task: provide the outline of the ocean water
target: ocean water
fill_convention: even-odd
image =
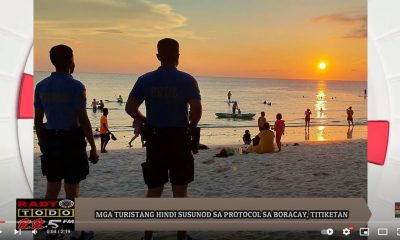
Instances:
[[[201,91],[203,108],[203,116],[199,124],[202,129],[202,139],[208,144],[239,143],[245,129],[250,129],[253,135],[257,134],[257,119],[261,111],[265,111],[267,120],[273,125],[277,113],[281,113],[286,123],[287,129],[286,140],[290,139],[294,141],[304,140],[304,134],[300,134],[304,129],[304,112],[309,107],[313,113],[310,123],[314,127],[310,134],[310,140],[316,140],[345,139],[349,135],[342,130],[347,126],[346,117],[346,109],[351,105],[354,111],[354,119],[356,126],[355,132],[364,131],[360,138],[364,138],[367,120],[367,100],[364,96],[364,91],[367,87],[367,82],[343,81],[288,80],[276,79],[256,79],[209,77],[196,77]],[[84,73],[73,73],[74,77],[79,80],[86,86],[88,103],[88,114],[94,128],[99,127],[101,112],[93,113],[91,109],[91,102],[93,98],[104,101],[106,107],[110,109],[109,118],[110,131],[117,132],[133,131],[131,126],[132,120],[124,111],[125,104],[120,104],[115,101],[120,94],[125,101],[137,79],[136,75]],[[226,102],[228,90],[232,92],[232,100],[237,101],[242,113],[257,113],[253,120],[226,119],[219,119],[214,114],[218,112],[231,112],[231,105]],[[49,72],[35,72],[35,84],[49,75]],[[344,132],[337,137],[334,133],[331,137],[321,137],[321,132],[336,133],[336,128]],[[264,101],[271,102],[271,106],[263,104]],[[145,113],[144,103],[141,109]]]

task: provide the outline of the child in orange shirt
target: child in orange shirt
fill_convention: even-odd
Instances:
[[[101,147],[101,153],[107,153],[106,146],[108,143],[110,139],[110,135],[111,133],[108,128],[108,119],[107,121],[108,109],[106,108],[103,109],[103,114],[100,120],[100,129]]]

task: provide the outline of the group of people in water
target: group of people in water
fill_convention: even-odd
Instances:
[[[233,103],[232,108],[232,114],[236,114],[236,110],[237,112],[237,114],[241,114],[241,110],[238,106],[238,102],[237,101],[233,101],[231,100],[232,94],[231,90],[230,92],[229,90],[227,94],[228,100],[227,102],[230,103],[228,104]],[[273,104],[270,102],[264,101],[263,104],[266,105],[270,106]]]
[[[96,113],[98,109],[99,110],[102,111],[105,107],[103,100],[98,101],[94,98],[92,101],[91,105],[92,107],[93,113]],[[120,94],[118,98],[117,96],[117,102],[121,104],[123,103],[123,99],[121,95]],[[104,101],[109,101],[107,100],[106,100]]]
[[[103,100],[98,101],[95,99],[94,98],[91,104],[92,106],[93,113],[96,113],[98,109],[99,110],[101,111],[103,110],[105,106],[103,102]]]

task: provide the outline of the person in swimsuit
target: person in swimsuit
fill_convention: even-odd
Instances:
[[[274,130],[276,133],[276,142],[278,147],[278,151],[281,151],[281,146],[282,146],[281,142],[281,138],[285,131],[285,122],[286,121],[282,120],[282,115],[283,114],[279,113],[276,115],[276,119],[277,119],[274,126]]]
[[[258,119],[258,123],[259,131],[263,131],[262,130],[264,126],[264,125],[267,121],[265,117],[265,112],[261,112],[261,115]]]
[[[351,105],[346,111],[347,113],[347,118],[349,128],[351,124],[354,128],[354,126],[353,118],[354,110],[353,112]]]
[[[94,100],[93,98],[92,105],[93,113],[96,113],[97,111],[97,107],[98,103],[95,98]]]
[[[311,115],[312,113],[310,109],[309,110],[308,108],[305,112],[305,129],[308,128],[309,130],[310,124]]]

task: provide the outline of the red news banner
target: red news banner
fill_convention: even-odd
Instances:
[[[45,231],[48,233],[67,233],[74,230],[75,224],[75,205],[72,200],[64,199],[45,200],[39,199],[17,199],[16,206],[17,206],[16,213],[16,229],[31,231],[34,230],[40,231]]]

